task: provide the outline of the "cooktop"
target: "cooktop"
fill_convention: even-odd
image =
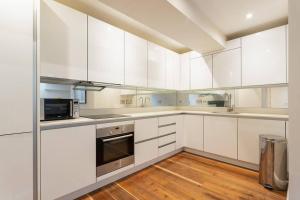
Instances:
[[[83,117],[91,119],[101,119],[114,118],[127,117],[126,115],[116,114],[104,114],[100,115],[95,115],[81,116]]]

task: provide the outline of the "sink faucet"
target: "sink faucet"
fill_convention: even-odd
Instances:
[[[228,112],[233,112],[234,110],[234,105],[232,103],[232,95],[227,93],[225,93],[225,101],[227,99],[226,103],[227,111]]]
[[[141,97],[139,97],[139,101],[141,101],[141,107],[144,107],[144,99],[141,95]]]

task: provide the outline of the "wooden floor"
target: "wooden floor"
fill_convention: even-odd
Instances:
[[[224,200],[239,199],[243,200],[250,199],[277,200],[286,199],[286,194],[282,192],[273,192],[266,189],[258,184],[258,173],[253,171],[241,168],[213,160],[208,159],[184,152],[183,152],[134,174],[98,190],[79,198],[81,200],[170,200]]]

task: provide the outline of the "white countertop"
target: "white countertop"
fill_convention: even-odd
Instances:
[[[76,126],[80,126],[84,125],[109,123],[113,122],[122,121],[132,120],[144,118],[164,116],[183,114],[201,115],[212,116],[237,117],[235,118],[253,118],[264,119],[279,120],[288,121],[288,115],[270,114],[248,113],[234,113],[218,112],[196,111],[175,110],[173,111],[148,112],[139,113],[135,113],[123,114],[127,116],[126,117],[98,119],[97,120],[81,117],[77,119],[61,120],[41,122],[40,124],[41,130],[53,129],[60,128]]]

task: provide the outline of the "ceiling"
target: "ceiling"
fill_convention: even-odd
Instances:
[[[238,37],[245,35],[277,26],[287,24],[288,18],[288,0],[188,0],[190,4],[197,8],[200,12],[204,14],[213,24],[217,26],[222,33],[228,38],[230,39]],[[247,21],[245,15],[248,13],[253,13],[253,18]]]
[[[288,9],[288,0],[150,0],[72,0],[56,0],[106,22],[165,47],[180,53],[192,50],[203,52],[209,52],[223,48],[225,41],[231,39],[259,31],[285,24],[287,23]],[[247,20],[245,16],[248,13],[252,13],[253,17]]]

